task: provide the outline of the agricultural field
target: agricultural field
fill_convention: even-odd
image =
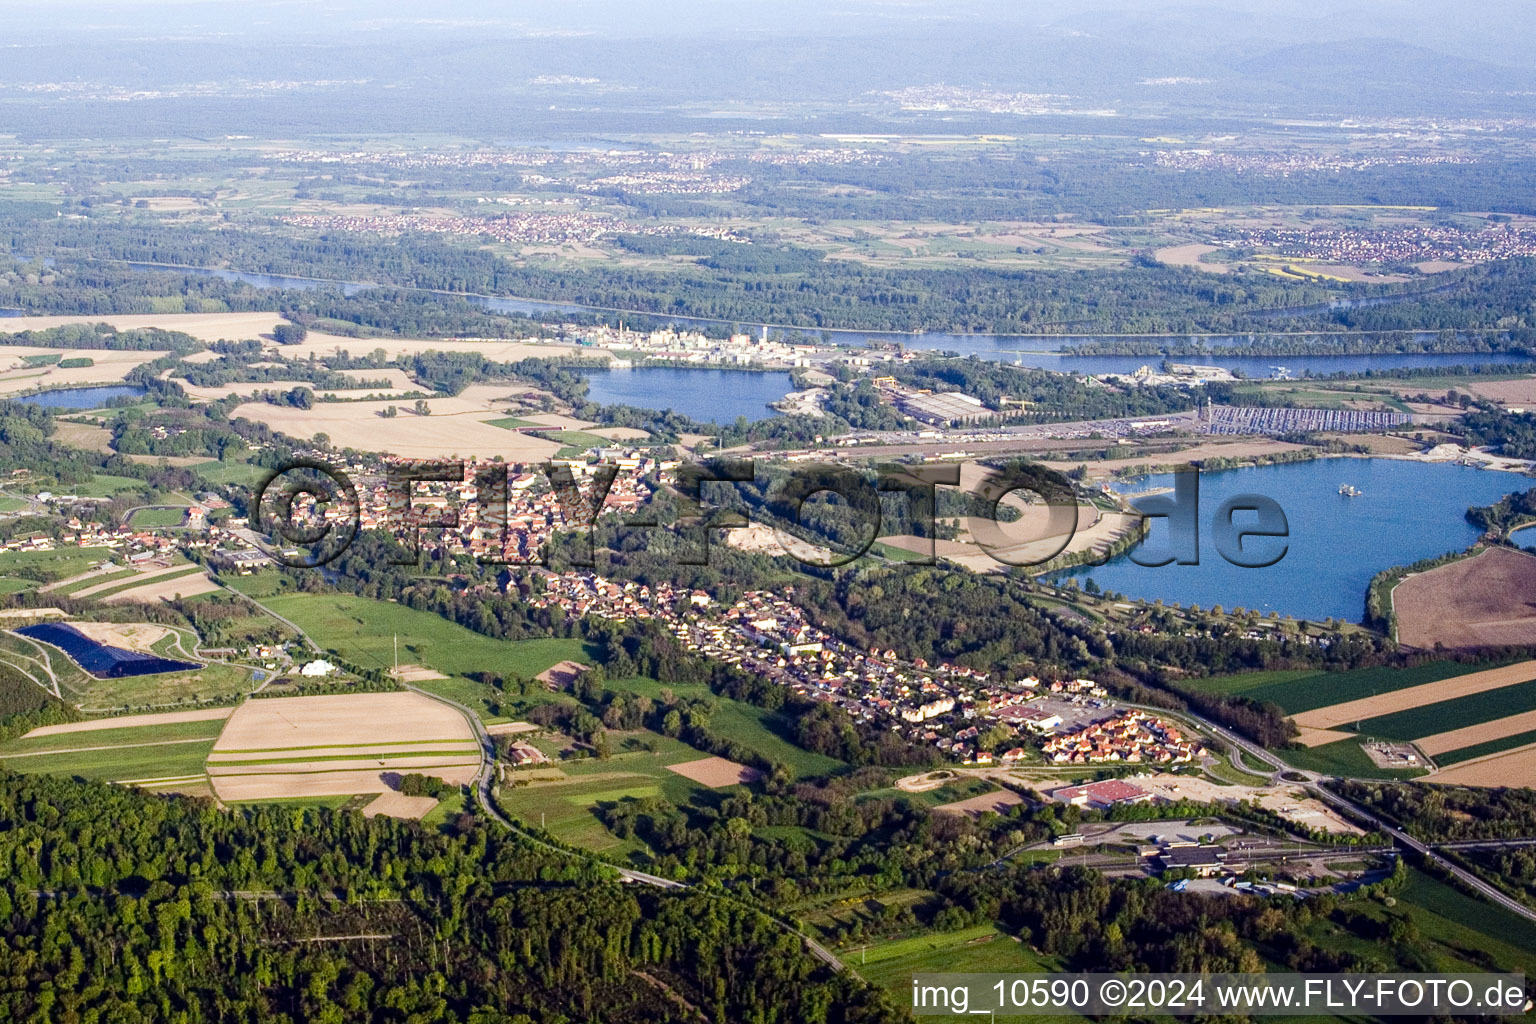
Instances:
[[[590,448],[606,447],[612,443],[609,439],[596,434],[578,430],[565,430],[552,434],[544,435],[566,447],[583,451]]]
[[[1536,677],[1531,681],[1417,707],[1360,721],[1357,731],[1367,735],[1390,739],[1415,740],[1453,730],[1461,730],[1486,723],[1497,723],[1506,717],[1536,711]]]
[[[476,633],[434,614],[392,603],[347,595],[290,593],[261,599],[265,605],[296,624],[323,647],[358,665],[389,670],[394,664],[395,637],[399,638],[399,663],[420,664],[449,676],[462,676],[478,670],[531,678],[562,660],[590,661],[596,653],[575,639],[500,640]]]
[[[1484,669],[1416,686],[1396,688],[1379,694],[1345,701],[1313,709],[1293,716],[1297,725],[1305,729],[1329,729],[1427,706],[1440,704],[1492,690],[1498,690],[1518,685],[1536,678],[1536,662],[1523,662],[1490,669]]]
[[[642,677],[608,683],[611,689],[634,692],[659,700],[661,689],[669,689],[679,696],[711,699],[718,709],[710,718],[710,731],[723,738],[743,745],[790,768],[800,778],[820,777],[837,772],[847,767],[846,763],[834,758],[803,749],[792,742],[793,724],[785,715],[715,694],[702,684],[664,683]]]
[[[112,548],[98,547],[78,548],[72,547],[46,551],[9,551],[0,553],[0,575],[32,577],[37,576],[47,583],[77,575],[104,561],[110,560],[115,553]]]
[[[489,404],[462,395],[426,399],[430,415],[418,415],[397,401],[322,402],[307,410],[258,402],[243,404],[231,412],[230,419],[244,418],[297,438],[306,438],[325,432],[336,446],[369,451],[384,451],[407,458],[427,458],[474,454],[485,459],[499,455],[509,462],[535,462],[553,455],[562,447],[557,442],[491,425],[489,421],[505,417]],[[391,418],[382,414],[393,405],[399,413]]]
[[[104,570],[93,570],[78,577],[72,577],[43,587],[43,591],[63,596],[71,596],[86,589],[130,579],[139,574],[137,569],[122,567],[110,567]]]
[[[1493,546],[1470,558],[1463,559],[1406,578],[1394,588],[1391,598],[1397,621],[1398,640],[1405,645],[1424,649],[1536,644],[1536,611],[1530,596],[1536,593],[1536,556],[1514,549]]]
[[[98,599],[114,603],[128,601],[148,602],[211,593],[221,589],[200,566],[191,566],[176,569],[150,579],[130,580],[94,595]]]
[[[72,577],[64,581],[59,590],[75,597],[94,598],[136,586],[167,575],[181,573],[199,568],[174,555],[167,564],[151,564],[125,570],[116,569],[91,576]]]
[[[1413,742],[1441,768],[1520,748],[1536,739],[1536,663],[1522,662],[1491,669],[1471,665],[1473,671],[1388,690],[1305,711],[1292,718],[1302,730],[1300,741],[1307,749],[1284,751],[1285,758],[1297,767],[1334,774],[1381,778],[1417,777],[1422,772],[1377,767],[1359,746],[1364,738]],[[1470,779],[1474,773],[1487,784],[1536,783],[1536,763],[1515,758],[1501,762],[1505,770],[1516,772],[1497,779],[1485,768],[1460,773],[1453,778]],[[1300,680],[1291,680],[1267,686],[1296,684]],[[1414,672],[1422,673],[1437,666],[1423,666]],[[1435,781],[1451,781],[1437,774],[1430,777]]]
[[[1368,668],[1337,672],[1304,669],[1255,672],[1179,681],[1178,689],[1196,692],[1240,695],[1257,701],[1275,703],[1286,713],[1293,716],[1353,700],[1368,698],[1406,688],[1436,682],[1488,669],[1488,664],[1445,662],[1432,662],[1408,668]]]
[[[1427,782],[1448,785],[1503,787],[1513,785],[1536,786],[1536,743],[1527,742],[1522,745],[1501,749],[1483,755],[1453,763],[1425,778]],[[1491,743],[1482,745],[1484,748],[1498,746]]]
[[[112,497],[120,493],[143,490],[147,491],[149,487],[146,481],[134,478],[104,474],[98,474],[88,483],[71,486],[70,492],[82,497]]]
[[[1319,745],[1282,751],[1280,755],[1285,761],[1298,768],[1333,775],[1359,778],[1392,779],[1406,779],[1423,777],[1425,773],[1423,769],[1393,769],[1377,767],[1363,750],[1360,737],[1350,737]]]
[[[639,838],[621,839],[608,830],[597,813],[600,806],[628,799],[661,798],[685,808],[697,798],[711,799],[705,786],[671,769],[677,765],[700,761],[708,756],[683,742],[647,732],[609,734],[614,751],[607,759],[588,758],[562,761],[509,773],[496,798],[503,811],[583,849],[618,858],[649,858],[650,851]]]
[[[229,718],[207,758],[207,772],[216,795],[230,801],[392,792],[403,774],[420,772],[459,784],[470,782],[480,770],[482,753],[467,720],[457,710],[419,694],[400,692],[255,699],[242,703]]]
[[[910,1006],[912,1001],[912,977],[920,973],[1037,973],[1061,969],[1053,958],[1043,957],[989,923],[955,931],[873,942],[866,947],[856,946],[839,950],[839,954],[850,967],[866,980],[887,990],[899,1005]],[[946,1022],[978,1019],[974,1016],[924,1016],[923,1021]],[[1084,1019],[1076,1016],[1038,1016],[1029,1019],[1044,1022]]]
[[[1516,731],[1499,730],[1505,734],[1449,748],[1443,751],[1437,751],[1431,737],[1424,742],[1424,748],[1441,768],[1536,744],[1536,729],[1523,729],[1529,724],[1528,716],[1521,716],[1522,720],[1510,727]]]
[[[162,722],[112,727],[111,719],[79,724],[94,728],[57,734],[46,728],[0,745],[0,767],[28,774],[48,773],[119,782],[167,779],[189,779],[203,775],[205,760],[224,724],[222,719]]]

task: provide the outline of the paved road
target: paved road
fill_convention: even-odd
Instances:
[[[1431,844],[1435,849],[1452,851],[1467,850],[1484,850],[1509,848],[1536,845],[1536,837],[1519,837],[1514,838],[1491,840],[1466,840],[1435,843]]]
[[[477,713],[468,707],[448,698],[406,683],[402,683],[407,689],[455,708],[467,719],[482,748],[482,766],[472,784],[479,805],[486,816],[534,845],[561,855],[587,860],[616,872],[622,880],[672,890],[692,888],[684,883],[652,874],[618,866],[544,841],[520,828],[504,816],[495,805],[492,796],[494,746]],[[844,965],[836,955],[787,923],[770,915],[771,919],[801,939],[808,951],[835,970],[842,970]]]
[[[1332,777],[1291,767],[1271,752],[1191,711],[1180,712],[1241,752],[1245,758],[1251,758],[1250,764],[1260,763],[1271,767],[1271,781],[1279,781],[1278,776],[1283,772],[1301,776],[1305,781],[1299,783],[1312,795],[1333,807],[1359,818],[1393,839],[1395,845],[1419,855],[1432,862],[1490,901],[1527,919],[1536,921],[1536,910],[1509,896],[1494,886],[1435,852],[1435,844],[1426,844],[1403,830],[1387,823],[1372,812],[1326,788],[1322,783]],[[1147,710],[1159,711],[1147,705]]]
[[[466,718],[475,734],[482,750],[481,767],[472,783],[478,804],[486,816],[534,845],[568,857],[578,857],[614,870],[623,880],[666,889],[690,889],[686,884],[647,873],[617,866],[546,842],[524,831],[500,813],[492,798],[493,773],[491,768],[494,746],[477,713],[468,707],[445,697],[406,683],[402,683],[407,689],[454,708]],[[785,922],[770,915],[770,919],[797,935],[812,954],[835,970],[843,970],[844,964],[836,955]],[[293,630],[308,645],[317,652],[322,649],[298,625],[247,595],[241,595],[245,599]]]
[[[1363,819],[1394,840],[1394,844],[1432,861],[1487,899],[1529,920],[1536,921],[1536,912],[1483,880],[1436,853],[1433,849],[1402,830],[1386,824],[1373,814],[1322,786],[1323,774],[1294,769],[1269,751],[1197,714],[1187,711],[1181,713],[1252,760],[1248,763],[1270,766],[1272,782],[1283,772],[1298,774],[1306,781],[1298,783],[1320,800]],[[491,801],[491,781],[489,767],[490,740],[476,713],[463,705],[415,687],[407,688],[457,708],[470,722],[480,740],[483,751],[481,771],[474,783],[478,801],[489,817],[532,842],[569,856],[577,854],[542,842],[519,829],[497,811]],[[613,868],[626,880],[668,888],[687,888],[681,883],[625,868]],[[844,966],[836,956],[800,932],[796,931],[813,954],[837,970]],[[320,649],[301,628],[248,596],[249,601],[292,629],[316,651]],[[1167,709],[1132,704],[1153,712],[1166,713]]]

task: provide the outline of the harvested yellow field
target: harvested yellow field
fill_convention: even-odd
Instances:
[[[1344,739],[1352,738],[1355,734],[1350,732],[1324,729],[1300,728],[1296,741],[1307,748],[1324,745]]]
[[[1224,264],[1202,262],[1200,256],[1220,250],[1218,246],[1198,243],[1191,243],[1182,245],[1166,247],[1155,250],[1153,258],[1166,265],[1192,267],[1212,273],[1227,273],[1229,268]]]
[[[709,757],[702,759],[666,766],[668,770],[710,788],[719,788],[754,782],[762,777],[760,770],[720,757]]]
[[[320,432],[328,435],[333,445],[406,457],[427,458],[455,456],[491,458],[499,455],[509,462],[535,462],[554,456],[561,448],[560,443],[489,425],[488,421],[504,417],[484,404],[460,396],[427,399],[430,415],[418,417],[410,404],[388,401],[321,403],[308,410],[257,403],[242,404],[233,411],[230,418],[246,418],[292,436],[307,439]],[[387,418],[381,415],[389,406],[397,406],[398,415]]]
[[[1476,383],[1463,389],[1483,398],[1502,403],[1525,407],[1536,406],[1536,377],[1527,377],[1513,380]]]
[[[591,428],[587,432],[616,441],[647,440],[650,436],[649,432],[638,428],[622,427],[612,427],[608,428]]]
[[[103,598],[103,603],[149,602],[191,597],[220,590],[221,586],[205,573],[200,573],[154,581]]]
[[[979,817],[982,813],[991,812],[999,814],[1007,813],[1011,808],[1024,802],[1023,797],[1011,790],[1005,789],[934,807],[934,813],[964,814],[973,817]]]
[[[339,372],[354,378],[358,383],[357,388],[341,389],[322,389],[305,380],[290,380],[259,382],[239,382],[216,386],[200,386],[181,381],[176,381],[192,400],[202,402],[214,402],[233,396],[251,396],[266,392],[290,391],[295,388],[308,388],[320,399],[334,398],[344,401],[363,399],[371,395],[386,398],[418,393],[429,394],[432,390],[414,382],[401,369],[391,368],[379,370],[345,370]]]
[[[1398,641],[1404,645],[1427,649],[1536,644],[1536,611],[1530,599],[1536,591],[1536,557],[1519,550],[1494,546],[1474,556],[1406,577],[1391,594],[1398,625]]]
[[[419,820],[432,810],[438,802],[437,798],[428,796],[406,796],[397,792],[386,792],[380,794],[364,808],[362,813],[366,818],[380,815],[407,820]]]
[[[1463,762],[1423,777],[1418,781],[1436,784],[1490,787],[1536,787],[1536,743]]]
[[[428,668],[419,664],[400,665],[394,673],[396,679],[411,683],[445,679],[449,677],[436,670]]]
[[[211,768],[233,762],[264,762],[281,761],[290,763],[278,766],[285,771],[302,759],[321,761],[337,758],[362,759],[366,755],[420,757],[462,763],[467,753],[470,759],[478,759],[480,751],[477,741],[469,739],[425,743],[421,740],[389,741],[370,743],[365,746],[345,745],[322,747],[285,748],[259,751],[238,750],[214,751],[209,756],[208,762]]]
[[[121,330],[153,328],[182,332],[203,341],[256,339],[270,334],[275,326],[286,321],[276,312],[246,312],[242,313],[180,313],[133,315],[100,315],[28,316],[6,319],[3,326],[6,332],[42,330],[65,325],[107,323]],[[350,338],[354,350],[361,351],[360,342]]]
[[[214,746],[214,752],[255,751],[308,747],[313,748],[389,742],[402,743],[421,740],[474,740],[474,736],[462,715],[453,708],[414,692],[366,693],[248,700],[238,708]]]
[[[324,358],[342,350],[360,356],[382,349],[388,359],[429,351],[478,353],[493,361],[507,362],[536,357],[549,358],[579,354],[598,359],[607,355],[604,351],[578,348],[568,344],[494,340],[480,341],[458,339],[354,338],[310,332],[302,344],[280,346],[279,351],[284,358],[293,359]]]
[[[381,772],[375,769],[354,770],[345,769],[305,774],[267,775],[229,775],[210,779],[218,799],[230,802],[395,792],[399,782],[397,773]],[[479,770],[477,765],[458,768],[435,769],[427,773],[454,785],[464,785],[473,781]]]
[[[1293,716],[1292,720],[1301,729],[1328,729],[1341,725],[1514,685],[1536,679],[1536,660],[1406,688],[1375,696],[1337,704]]]
[[[541,727],[529,722],[505,722],[486,726],[486,733],[491,736],[508,735],[514,735],[539,731]]]
[[[1484,723],[1435,734],[1413,741],[1423,752],[1432,757],[1439,754],[1527,732],[1536,731],[1536,711],[1531,711]]]
[[[172,566],[158,565],[148,567],[140,571],[136,576],[122,579],[110,580],[80,589],[71,595],[76,598],[84,598],[131,583],[146,583],[166,574],[186,571],[192,563],[181,563]]]
[[[281,760],[281,758],[296,756],[294,751],[280,751],[261,763],[243,763],[264,758],[267,754],[233,755],[220,760],[217,755],[211,755],[207,765],[208,775],[215,780],[230,777],[306,775],[338,772],[362,772],[393,773],[426,772],[432,769],[463,768],[478,769],[480,764],[479,749],[468,755],[448,752],[437,754],[421,753],[419,748],[411,754],[391,754],[387,757],[352,756],[346,751],[340,754],[322,755],[306,760]]]
[[[218,720],[228,718],[234,709],[226,707],[175,712],[133,715],[39,727],[28,732],[21,738],[28,739],[73,733]]]
[[[0,352],[0,397],[40,389],[55,389],[121,382],[129,371],[166,353],[156,351],[119,351],[96,349],[70,349],[6,346]],[[56,366],[26,366],[22,358],[35,355],[59,355],[62,359],[87,358],[92,359],[92,365],[68,368]],[[7,318],[0,326],[7,331],[12,320]]]
[[[453,708],[414,692],[352,694],[247,700],[231,716],[208,758],[208,772],[217,795],[226,801],[357,793],[384,793],[397,789],[401,775],[420,771],[460,785],[473,779],[481,768],[481,751],[466,719]]]

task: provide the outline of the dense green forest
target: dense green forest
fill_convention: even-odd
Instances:
[[[1329,301],[1337,290],[1256,273],[1216,278],[1193,269],[1143,266],[1107,272],[879,269],[844,260],[825,260],[819,251],[740,246],[734,255],[681,264],[666,273],[618,268],[548,270],[425,234],[386,239],[353,232],[304,237],[227,228],[216,232],[152,222],[130,225],[102,218],[64,221],[52,219],[0,222],[0,243],[19,258],[53,256],[55,277],[62,272],[95,279],[95,286],[55,293],[41,287],[47,274],[19,267],[0,283],[0,305],[63,312],[97,313],[153,283],[155,273],[105,264],[80,266],[80,260],[125,260],[351,280],[447,292],[534,297],[660,315],[686,315],[736,322],[774,322],[814,329],[833,327],[883,330],[1042,331],[1060,330],[1179,331],[1219,328],[1245,312]],[[225,304],[239,291],[190,282],[187,274],[167,271],[162,295],[180,295],[190,286]],[[304,309],[313,315],[335,315],[334,298],[325,309]],[[131,274],[139,288],[120,287]]]
[[[1507,531],[1512,527],[1523,524],[1536,517],[1536,487],[1523,492],[1513,492],[1491,506],[1471,507],[1466,514],[1467,521],[1485,531]]]
[[[1468,444],[1479,446],[1496,446],[1500,454],[1513,458],[1528,459],[1536,458],[1536,414],[1490,411],[1469,413],[1461,420],[1460,429]]]
[[[800,939],[754,909],[706,895],[621,886],[582,861],[489,832],[467,817],[447,833],[382,818],[271,806],[228,813],[200,800],[155,797],[108,785],[0,773],[0,1000],[0,1016],[7,1020],[323,1021],[470,1022],[477,1024],[693,1021],[700,1015],[730,1021],[884,1022],[902,1019],[885,997],[848,975],[834,975],[805,951]]]

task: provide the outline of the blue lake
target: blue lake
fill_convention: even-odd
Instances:
[[[111,399],[142,396],[147,392],[142,387],[126,385],[113,385],[96,387],[58,389],[20,397],[14,400],[50,408],[73,409],[94,409],[104,407]]]
[[[14,632],[32,639],[49,644],[63,651],[86,672],[98,679],[120,678],[169,672],[194,670],[203,667],[196,663],[172,660],[154,655],[101,644],[69,625],[60,623],[45,623],[18,628]]]
[[[1379,571],[1470,546],[1480,532],[1463,518],[1468,506],[1490,504],[1509,492],[1528,490],[1531,480],[1516,474],[1389,459],[1339,458],[1201,474],[1198,565],[1141,566],[1130,560],[1134,554],[1149,562],[1171,549],[1168,520],[1152,519],[1150,535],[1140,547],[1099,567],[1078,567],[1054,578],[1094,579],[1101,587],[1136,598],[1231,608],[1240,607],[1310,619],[1362,620],[1367,583]],[[1265,569],[1232,566],[1216,552],[1211,519],[1223,500],[1242,494],[1259,494],[1276,500],[1288,518],[1288,539],[1250,538],[1244,550],[1267,552],[1289,545],[1282,560]],[[1172,475],[1143,477],[1127,487],[1132,492],[1173,485]],[[1359,489],[1359,497],[1346,497],[1338,492],[1343,483]],[[1234,520],[1239,527],[1254,518],[1239,512]]]
[[[672,410],[703,422],[732,423],[739,415],[755,421],[776,413],[767,404],[783,398],[794,387],[788,372],[757,372],[698,368],[640,367],[641,368],[584,371],[589,381],[589,400],[603,404],[620,404],[660,410]]]

